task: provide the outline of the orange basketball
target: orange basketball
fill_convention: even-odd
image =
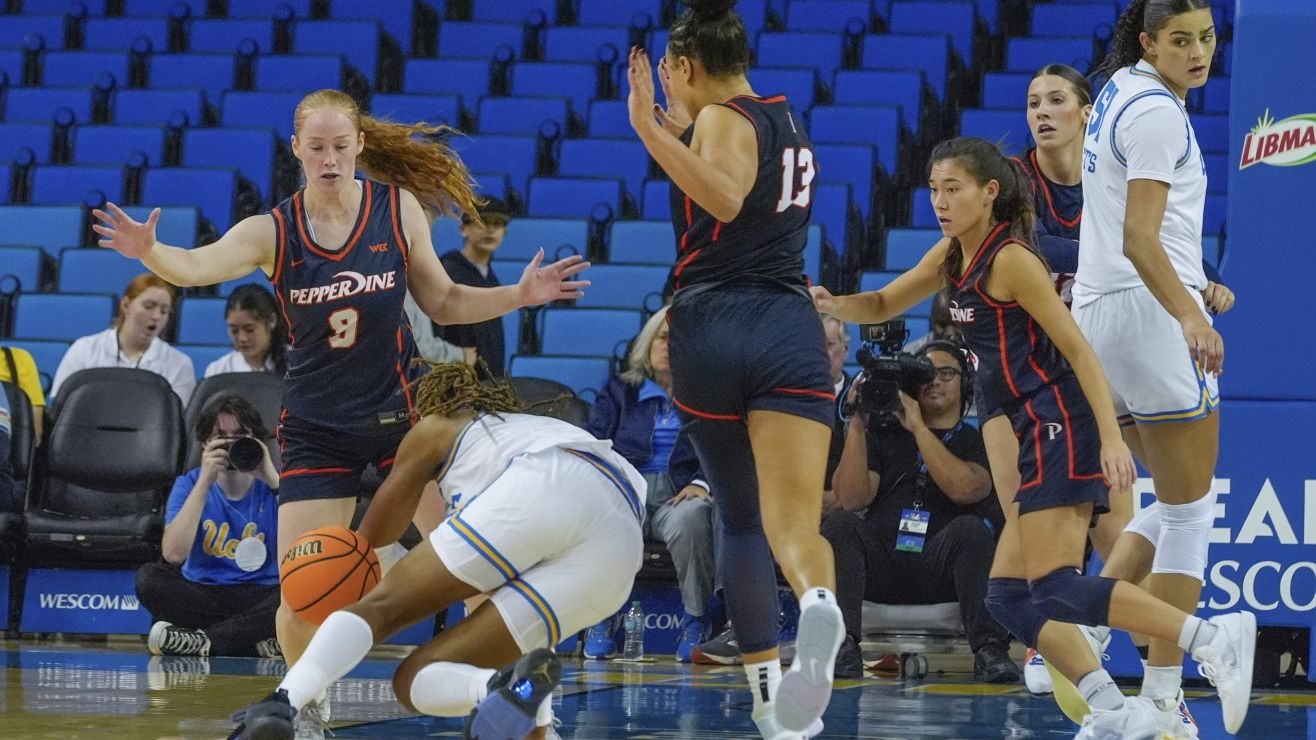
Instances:
[[[339,526],[327,526],[307,532],[294,541],[280,563],[280,579],[282,595],[289,607],[303,619],[317,625],[334,612],[359,601],[379,582],[381,575],[380,563],[373,549],[354,532]]]

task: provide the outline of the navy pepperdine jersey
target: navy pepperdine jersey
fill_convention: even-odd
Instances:
[[[678,259],[672,275],[676,289],[697,284],[756,279],[802,286],[803,254],[811,212],[812,184],[818,172],[808,135],[784,96],[765,98],[738,96],[723,104],[744,116],[756,128],[758,145],[758,169],[755,181],[737,217],[728,223],[718,221],[673,184],[671,188],[671,213],[678,240]],[[694,124],[680,137],[688,147],[694,134]]]
[[[1035,243],[1051,270],[1053,282],[1059,295],[1068,306],[1071,301],[1071,289],[1078,262],[1079,245],[1078,240],[1083,208],[1083,195],[1081,183],[1071,186],[1062,185],[1049,180],[1040,169],[1035,148],[1029,148],[1019,161],[1032,186],[1036,222]]]
[[[358,219],[345,246],[333,252],[316,245],[304,209],[304,191],[299,191],[272,210],[277,234],[275,272],[271,280],[289,328],[290,344],[284,410],[290,416],[313,424],[355,429],[409,422],[412,399],[406,384],[424,372],[412,363],[418,354],[404,310],[408,248],[401,225],[399,190],[394,186],[362,179],[363,193]]]
[[[961,329],[975,365],[975,397],[982,419],[1017,399],[1025,399],[1071,371],[1068,363],[1041,328],[1017,302],[1004,303],[993,298],[986,292],[985,279],[998,253],[1007,245],[1020,243],[1009,236],[1010,222],[1002,222],[992,230],[960,278],[951,277],[949,291],[951,318]]]

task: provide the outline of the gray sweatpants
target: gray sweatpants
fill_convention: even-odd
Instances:
[[[692,616],[704,616],[707,604],[712,594],[715,568],[713,538],[713,505],[710,500],[695,498],[687,499],[674,506],[667,502],[677,494],[668,473],[649,473],[644,475],[648,486],[645,534],[666,544],[676,570],[684,608]]]

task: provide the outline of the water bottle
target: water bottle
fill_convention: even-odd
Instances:
[[[623,616],[624,644],[622,655],[622,660],[633,661],[641,660],[644,656],[644,643],[645,617],[640,601],[635,600]]]

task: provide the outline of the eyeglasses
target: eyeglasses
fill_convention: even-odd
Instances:
[[[940,367],[935,370],[934,374],[937,379],[943,382],[950,382],[952,381],[961,374],[961,370],[954,367]]]

